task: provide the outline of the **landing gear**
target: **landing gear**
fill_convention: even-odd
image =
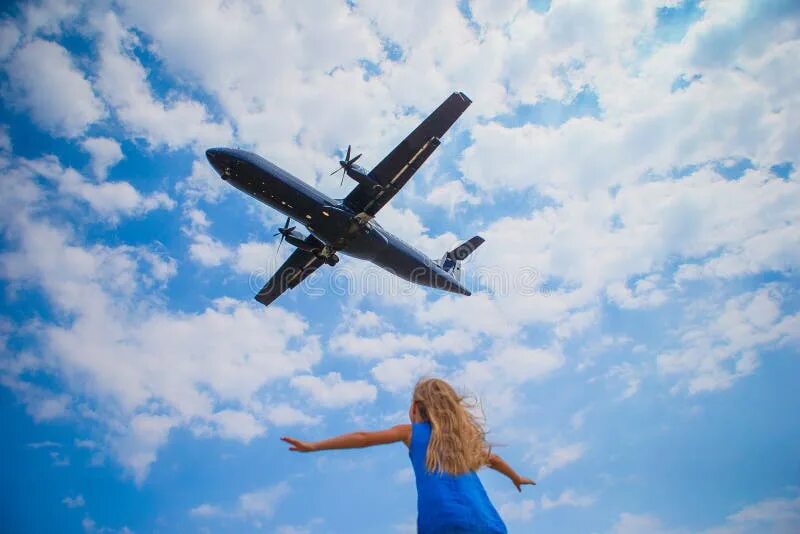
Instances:
[[[364,212],[362,212],[354,216],[353,221],[356,222],[359,227],[365,227],[373,217]]]
[[[335,249],[327,245],[322,249],[314,253],[319,258],[325,261],[326,265],[332,266],[336,265],[340,259],[336,253]]]

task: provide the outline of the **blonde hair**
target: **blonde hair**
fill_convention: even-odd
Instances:
[[[476,470],[487,463],[490,451],[485,439],[486,433],[479,419],[468,408],[478,406],[477,402],[470,406],[466,398],[460,395],[445,381],[434,377],[419,380],[415,387],[412,400],[416,405],[420,417],[431,424],[431,435],[426,454],[426,469],[431,472],[441,472],[457,475]]]

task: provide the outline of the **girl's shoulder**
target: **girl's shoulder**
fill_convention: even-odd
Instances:
[[[415,422],[410,425],[410,437],[414,435],[419,435],[426,436],[430,435],[431,431],[431,426],[429,422]]]
[[[410,446],[411,438],[413,430],[413,424],[400,424],[392,427],[392,431],[396,432],[399,441],[403,441],[406,445],[406,446]]]

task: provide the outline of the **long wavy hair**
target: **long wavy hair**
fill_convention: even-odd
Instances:
[[[441,472],[457,475],[476,470],[487,463],[490,452],[490,448],[486,441],[486,433],[481,420],[469,410],[480,407],[476,400],[471,403],[469,399],[458,394],[450,384],[439,378],[423,378],[416,384],[412,400],[415,404],[420,418],[431,424],[431,435],[426,454],[426,469],[431,472]]]

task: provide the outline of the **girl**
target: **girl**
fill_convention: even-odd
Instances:
[[[465,407],[464,399],[444,380],[432,378],[419,381],[415,387],[409,412],[412,425],[398,425],[386,430],[371,432],[355,432],[316,442],[306,442],[287,437],[280,438],[291,445],[290,451],[307,452],[334,449],[360,448],[403,441],[409,448],[409,454],[415,475],[418,498],[418,513],[417,526],[419,534],[465,533],[486,534],[506,534],[506,527],[488,498],[476,472],[484,464],[509,477],[519,492],[522,485],[535,484],[531,479],[518,475],[502,458],[492,453],[485,439],[485,432],[477,420]]]

